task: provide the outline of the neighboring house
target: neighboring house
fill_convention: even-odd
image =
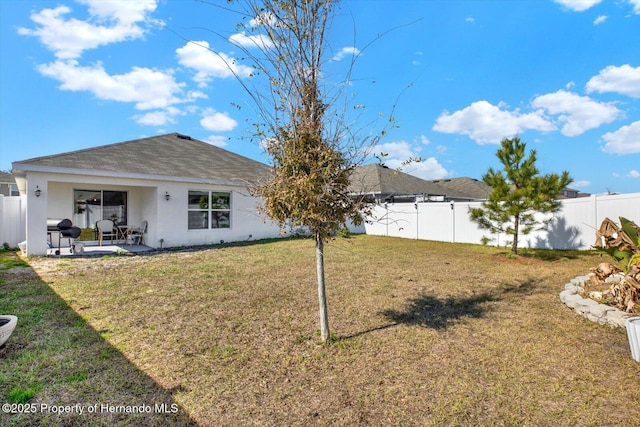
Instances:
[[[19,193],[17,185],[13,176],[11,173],[0,171],[0,195],[9,196],[19,196]]]
[[[428,181],[445,188],[449,197],[456,199],[456,201],[483,201],[487,199],[492,189],[492,188],[481,180],[466,177],[454,178]],[[566,187],[561,192],[557,198],[562,199],[582,197],[589,197],[589,194],[581,193],[577,190]]]
[[[473,178],[465,177],[458,178],[451,178],[428,181],[444,188],[447,194],[452,200],[459,201],[482,201],[487,199],[492,189],[491,187],[482,181]]]
[[[248,185],[269,175],[270,168],[266,165],[185,135],[173,133],[70,152],[13,162],[13,171],[20,193],[27,196],[26,223],[26,250],[28,255],[45,255],[47,250],[47,220],[68,218],[79,228],[94,228],[97,220],[112,219],[116,224],[138,226],[144,221],[149,222],[144,244],[153,247],[166,247],[195,245],[275,237],[279,235],[279,228],[257,213],[258,200],[249,194]]]
[[[352,174],[350,190],[351,194],[366,196],[370,202],[385,203],[394,203],[431,201],[445,201],[446,192],[442,187],[406,173],[378,164],[371,164],[357,167]]]
[[[352,176],[352,184],[350,189],[353,194],[366,195],[373,201],[380,203],[399,203],[469,201],[486,200],[491,188],[483,182],[470,178],[455,178],[429,181],[377,164],[363,166],[357,167]]]
[[[588,193],[582,193],[577,190],[568,187],[564,187],[562,191],[558,197],[558,199],[579,198],[585,197],[589,197],[591,195]]]

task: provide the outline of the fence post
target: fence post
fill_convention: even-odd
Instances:
[[[5,229],[6,225],[5,216],[5,210],[4,195],[0,194],[0,243],[4,242],[5,240]]]

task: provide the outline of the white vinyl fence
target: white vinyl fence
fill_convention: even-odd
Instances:
[[[480,202],[431,202],[427,203],[404,203],[380,205],[375,208],[370,222],[365,225],[366,234],[399,237],[412,239],[481,244],[484,236],[492,239],[489,244],[499,246],[507,245],[511,237],[504,234],[492,235],[486,230],[481,229],[469,219],[469,209],[482,206]],[[640,193],[597,196],[562,200],[562,209],[553,216],[553,220],[546,231],[535,231],[519,238],[519,247],[561,249],[588,249],[595,243],[595,233],[604,218],[608,217],[618,223],[621,216],[636,222],[640,222]]]
[[[489,235],[488,231],[479,229],[476,224],[469,220],[469,207],[480,207],[480,202],[430,202],[428,203],[401,203],[376,206],[370,222],[365,225],[364,230],[367,234],[415,239],[480,244],[484,235],[492,239],[491,245],[506,246],[510,237],[503,235]],[[640,223],[640,193],[628,194],[599,196],[593,195],[587,198],[568,199],[562,200],[562,209],[555,214],[548,230],[534,232],[526,236],[520,236],[519,247],[570,249],[589,249],[595,241],[595,232],[606,216],[617,222],[620,216]],[[25,240],[26,196],[4,196],[0,195],[0,244],[5,242],[14,247]]]
[[[26,211],[26,196],[6,196],[0,195],[0,244],[7,243],[13,247],[17,247],[18,243],[26,240],[26,229],[25,225]]]

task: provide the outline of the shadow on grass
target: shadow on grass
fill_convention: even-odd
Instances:
[[[450,297],[442,299],[435,296],[423,294],[408,301],[406,308],[402,311],[392,310],[385,310],[380,313],[385,317],[396,324],[402,324],[419,326],[438,330],[442,330],[454,322],[464,317],[472,317],[477,318],[482,317],[488,309],[484,304],[488,302],[492,302],[498,300],[495,296],[488,293],[485,293],[466,298],[460,298]]]
[[[577,259],[593,255],[594,252],[586,250],[561,250],[539,249],[526,249],[519,251],[519,255],[528,258],[532,258],[544,261],[556,261],[566,259]]]
[[[35,411],[31,413],[22,412],[3,414],[0,425],[61,425],[70,426],[93,425],[100,426],[123,425],[150,426],[164,425],[179,426],[193,426],[197,425],[174,399],[174,393],[180,393],[180,386],[170,390],[162,387],[144,372],[135,367],[119,350],[111,345],[28,267],[21,266],[3,270],[1,267],[15,263],[16,255],[4,253],[0,257],[0,313],[16,315],[18,319],[17,327],[0,352],[0,403],[26,403],[34,405]],[[58,411],[64,407],[75,408],[72,412],[65,413]]]
[[[352,335],[341,337],[341,339],[355,338],[373,332],[383,330],[402,324],[434,329],[441,331],[464,318],[482,318],[492,307],[486,303],[508,301],[514,298],[518,299],[523,295],[530,295],[534,293],[537,286],[536,280],[530,278],[514,283],[502,283],[495,290],[486,292],[468,297],[454,297],[440,298],[434,295],[423,294],[408,300],[404,310],[384,310],[380,312],[390,323],[365,330]]]

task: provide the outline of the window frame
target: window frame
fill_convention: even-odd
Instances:
[[[100,216],[87,216],[87,227],[94,228],[97,221],[107,219],[114,221],[114,224],[121,225],[127,225],[129,214],[129,191],[125,190],[119,190],[80,188],[73,188],[73,210],[74,224],[76,221],[76,216],[84,213],[87,208],[91,205],[99,206],[100,212]],[[123,198],[124,204],[119,205],[105,204],[105,193],[119,193]],[[85,199],[85,203],[81,203],[81,199],[77,198],[83,193],[95,193],[97,196],[94,203],[86,203],[89,201]],[[109,208],[114,207],[119,207],[122,215],[114,214],[116,216],[109,216],[105,217],[106,213],[112,209],[105,209],[105,207]],[[90,220],[95,218],[92,225]]]
[[[187,196],[187,231],[232,229],[232,222],[231,218],[233,193],[232,191],[189,189]],[[215,223],[219,224],[220,218],[220,213],[226,213],[226,226],[214,226]],[[223,203],[221,208],[219,203],[213,203],[214,197],[223,197]],[[200,227],[193,226],[195,223],[203,218],[204,226]],[[192,207],[196,204],[192,202],[192,197],[199,197],[198,207]],[[200,217],[196,216],[192,216],[192,213],[200,213]],[[206,196],[206,201],[201,200]],[[223,204],[226,200],[226,206]]]

